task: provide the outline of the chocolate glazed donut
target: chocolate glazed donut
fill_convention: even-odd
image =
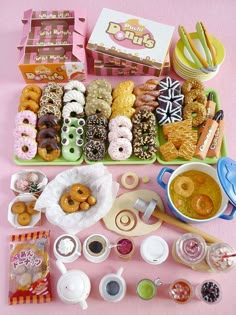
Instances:
[[[60,142],[60,138],[58,134],[57,130],[56,130],[53,128],[44,128],[42,129],[37,133],[36,140],[39,144],[41,142],[45,139],[54,139],[58,142]]]
[[[60,120],[55,115],[51,114],[47,114],[42,116],[38,119],[37,126],[39,130],[40,130],[44,128],[53,128],[58,131],[59,131],[61,126],[60,125]]]
[[[54,139],[52,139],[48,138],[50,139],[45,139],[41,141],[38,145],[38,153],[42,158],[44,160],[49,162],[52,161],[56,159],[60,156],[61,152],[60,146],[58,142]]]

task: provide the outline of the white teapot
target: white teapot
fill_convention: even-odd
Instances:
[[[82,309],[87,309],[88,306],[86,300],[90,293],[91,287],[90,279],[88,277],[83,271],[77,270],[73,270],[67,271],[66,267],[61,261],[57,260],[56,263],[58,267],[62,274],[58,281],[57,286],[57,292],[60,299],[65,303],[71,304],[75,304],[79,303]]]

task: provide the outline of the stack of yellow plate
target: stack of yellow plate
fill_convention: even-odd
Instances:
[[[206,81],[212,78],[217,74],[224,59],[225,55],[225,50],[223,44],[217,39],[214,36],[210,35],[210,38],[216,53],[217,68],[216,71],[209,71],[208,73],[204,73],[194,62],[186,47],[181,39],[176,44],[172,59],[173,67],[176,73],[181,77],[185,79],[189,79],[192,78],[197,79],[201,81]],[[206,59],[206,55],[199,39],[197,33],[189,33],[190,36],[201,55]]]

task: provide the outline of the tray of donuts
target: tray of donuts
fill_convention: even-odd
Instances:
[[[15,119],[14,140],[14,160],[17,165],[56,165],[79,164],[84,161],[89,164],[101,161],[105,164],[117,164],[121,163],[128,164],[147,164],[155,162],[157,148],[156,119],[153,111],[157,105],[156,98],[159,93],[156,89],[159,81],[151,80],[145,84],[146,88],[145,92],[150,92],[151,101],[145,105],[146,100],[139,99],[140,88],[135,88],[134,82],[130,80],[120,82],[113,88],[106,79],[98,79],[90,82],[86,88],[80,81],[69,81],[64,87],[57,83],[49,83],[41,88],[35,85],[29,85],[24,88],[21,93],[19,109]]]
[[[192,162],[203,161],[208,164],[216,164],[219,158],[223,156],[227,156],[227,148],[224,133],[224,112],[220,107],[219,98],[217,92],[212,89],[205,89],[203,85],[200,81],[194,79],[190,79],[183,82],[182,86],[175,85],[173,80],[163,80],[162,88],[166,93],[161,95],[158,99],[159,105],[156,111],[156,117],[158,125],[158,144],[157,161],[162,164],[182,164]]]

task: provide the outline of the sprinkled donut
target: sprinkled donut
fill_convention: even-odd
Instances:
[[[33,111],[29,110],[25,110],[21,111],[16,114],[15,121],[16,126],[23,123],[25,124],[29,124],[33,126],[34,127],[36,126],[37,116]]]
[[[129,129],[130,131],[132,128],[132,123],[130,119],[126,116],[116,116],[116,117],[110,120],[109,123],[109,130],[112,131],[112,130],[117,128],[118,127],[125,127]]]
[[[134,127],[132,131],[134,137],[142,137],[146,135],[147,135],[151,136],[156,137],[156,125],[148,123],[141,123],[141,124]]]
[[[113,128],[108,134],[108,141],[110,142],[114,140],[115,139],[120,138],[124,138],[130,140],[128,141],[132,141],[132,133],[129,128],[125,127],[116,127],[118,128]]]
[[[107,138],[107,131],[105,127],[101,126],[96,126],[96,125],[94,126],[88,126],[86,129],[86,139],[87,141],[92,140],[96,140],[105,141]]]
[[[184,119],[192,119],[192,126],[194,127],[198,126],[203,123],[206,119],[206,108],[204,105],[197,102],[193,102],[186,105],[183,110],[183,115]]]
[[[58,142],[54,139],[43,139],[38,145],[38,153],[41,158],[42,156],[42,159],[48,162],[52,161],[56,159],[60,156],[61,152],[60,146],[59,146]]]
[[[87,117],[86,124],[87,126],[92,125],[102,126],[107,127],[108,123],[108,121],[106,117],[99,116],[95,114],[94,114]]]
[[[129,158],[131,156],[132,152],[132,145],[130,141],[128,139],[124,138],[116,138],[109,143],[108,149],[108,153],[110,156],[112,160],[125,160]]]
[[[32,112],[37,113],[39,108],[39,106],[37,102],[33,100],[28,100],[23,102],[19,105],[18,109],[19,113],[21,111],[27,110],[34,111]]]
[[[49,114],[51,114],[55,116],[59,119],[61,119],[61,113],[60,109],[56,106],[52,104],[46,104],[48,105],[41,106],[38,112],[38,118],[39,118],[44,115]]]
[[[196,102],[200,103],[204,105],[206,105],[207,99],[206,95],[205,95],[204,91],[198,89],[190,91],[187,95],[186,93],[184,101],[185,105],[190,104],[194,102]]]
[[[69,90],[71,91],[67,91],[64,95],[63,98],[63,102],[67,104],[67,103],[76,102],[82,105],[85,105],[85,98],[83,93],[79,91],[73,90]]]
[[[94,140],[90,140],[84,144],[84,152],[87,159],[91,161],[98,161],[103,159],[105,155],[106,152],[105,143],[101,141]]]
[[[35,156],[37,152],[37,142],[32,138],[27,136],[24,136],[17,138],[14,144],[14,151],[16,155],[19,159],[26,160],[30,160],[35,157]]]
[[[182,120],[182,106],[180,106],[174,102],[172,103],[168,101],[167,101],[165,106],[160,106],[157,108],[156,109],[156,115],[157,121],[160,125],[164,125],[164,124],[177,122]]]
[[[45,114],[38,119],[37,126],[39,130],[46,128],[53,128],[58,131],[59,131],[61,127],[60,120],[59,118],[52,114]]]
[[[81,82],[76,80],[71,80],[71,81],[67,83],[64,87],[64,90],[67,91],[74,90],[78,91],[82,93],[85,93],[86,89],[85,85]]]
[[[91,81],[87,88],[87,91],[88,93],[93,92],[94,89],[103,88],[106,90],[110,93],[112,92],[112,88],[111,84],[106,80],[104,79],[99,79]]]
[[[153,157],[156,153],[156,145],[155,138],[148,135],[141,138],[136,138],[133,142],[133,152],[135,156],[141,159],[145,160],[153,158]]]
[[[68,103],[63,107],[62,112],[62,116],[63,118],[74,117],[84,114],[83,113],[84,108],[83,108],[82,104],[81,104],[77,102],[70,102],[72,103]]]
[[[155,125],[156,123],[155,115],[152,112],[141,110],[133,116],[132,121],[133,125],[140,125],[142,123],[148,122],[148,124],[150,124]]]
[[[111,114],[111,107],[106,101],[99,99],[95,99],[95,100],[90,102],[88,107],[87,103],[85,107],[85,112],[87,116],[89,116],[94,114],[98,114],[104,117],[109,118]]]
[[[61,97],[56,94],[56,93],[51,92],[49,93],[44,93],[40,99],[40,106],[43,106],[48,104],[52,104],[58,107],[59,109],[62,105]]]
[[[43,91],[44,94],[50,93],[54,93],[58,95],[60,97],[62,97],[63,93],[63,87],[59,84],[55,82],[49,82],[45,87]]]
[[[13,135],[16,138],[23,136],[28,136],[34,139],[36,138],[37,131],[32,125],[28,124],[21,123],[23,124],[18,124],[14,130]]]
[[[36,141],[39,143],[45,139],[55,139],[58,143],[60,140],[60,138],[56,129],[52,128],[44,128],[42,129],[38,132],[36,137]]]
[[[185,95],[191,91],[196,89],[200,90],[199,89],[203,91],[204,90],[204,86],[201,81],[200,81],[196,79],[191,79],[187,80],[183,83],[182,88],[182,93]]]

